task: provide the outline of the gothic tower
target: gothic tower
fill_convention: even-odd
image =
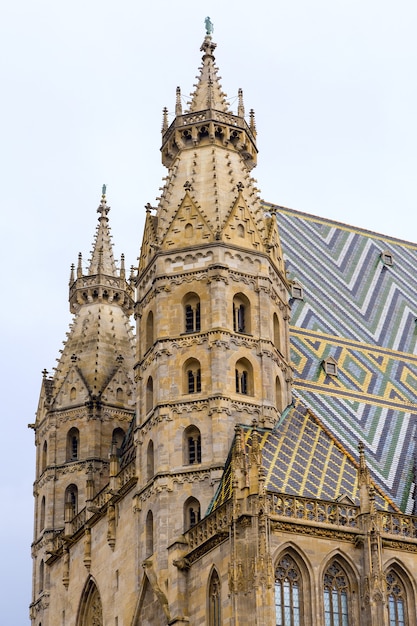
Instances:
[[[34,561],[34,576],[33,585],[34,599],[42,592],[42,602],[38,602],[32,610],[32,617],[47,623],[50,581],[49,570],[44,564],[51,554],[51,543],[58,532],[70,534],[73,527],[84,525],[89,501],[109,482],[111,451],[120,447],[134,415],[135,389],[132,375],[134,359],[134,339],[129,319],[133,309],[133,289],[126,280],[123,255],[118,271],[114,260],[107,214],[109,210],[103,186],[103,194],[98,209],[99,217],[92,255],[87,272],[83,273],[82,258],[80,253],[77,268],[72,266],[69,289],[70,309],[74,317],[56,368],[52,377],[45,370],[34,429],[37,454],[36,477],[34,485],[35,505],[35,526],[32,550]]]
[[[175,117],[170,125],[164,108],[162,135],[162,161],[168,172],[157,209],[148,206],[136,284],[137,358],[135,367],[138,398],[136,436],[140,452],[137,457],[138,492],[136,505],[141,517],[142,541],[138,549],[157,588],[162,589],[162,580],[176,576],[169,569],[168,549],[182,533],[196,523],[209,507],[225,465],[237,424],[250,425],[254,422],[271,429],[291,400],[288,326],[289,312],[287,283],[275,216],[262,207],[251,171],[256,164],[256,131],[253,110],[246,122],[242,91],[239,89],[237,114],[231,112],[219,81],[214,55],[216,45],[208,33],[201,46],[202,64],[188,109],[183,111],[181,93],[177,87]],[[174,604],[175,584],[168,588],[167,605]]]

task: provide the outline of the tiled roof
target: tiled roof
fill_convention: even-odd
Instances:
[[[416,447],[417,389],[417,245],[280,207],[275,207],[289,280],[297,280],[303,286],[303,300],[291,300],[291,357],[295,367],[294,394],[313,411],[353,457],[357,458],[357,440],[364,441],[366,457],[375,481],[404,512],[410,513],[415,510],[413,496]],[[338,377],[326,375],[321,363],[330,356],[337,361]],[[380,254],[387,251],[392,255],[393,265],[384,264]]]
[[[342,497],[347,497],[355,504],[359,505],[358,478],[358,464],[314,414],[304,406],[301,401],[296,401],[295,405],[286,411],[280,423],[272,430],[257,429],[259,436],[259,444],[265,481],[265,490],[273,492],[332,501]],[[210,508],[211,511],[230,498],[232,494],[232,467],[233,447],[227,463],[222,481]],[[393,510],[392,502],[377,487],[376,496],[376,507],[382,510]],[[248,456],[252,443],[253,428],[245,427],[244,432],[245,451]]]

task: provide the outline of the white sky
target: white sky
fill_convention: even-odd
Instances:
[[[185,98],[191,91],[200,61],[205,15],[212,17],[222,86],[232,101],[242,86],[247,110],[255,108],[258,133],[259,164],[254,173],[264,200],[411,240],[416,240],[417,102],[416,68],[417,48],[417,3],[413,0],[257,0],[215,0],[203,4],[195,0],[119,0],[74,0],[67,5],[56,0],[11,0],[0,5],[0,147],[2,227],[1,261],[3,292],[1,314],[3,369],[3,438],[0,529],[2,562],[0,587],[3,624],[20,626],[29,622],[34,460],[33,432],[25,426],[34,419],[43,368],[52,369],[70,320],[67,301],[70,265],[82,250],[85,262],[91,249],[102,183],[106,183],[116,258],[124,251],[128,267],[137,260],[146,202],[154,204],[165,172],[160,163],[160,133],[163,107],[174,110],[176,85],[180,85]]]

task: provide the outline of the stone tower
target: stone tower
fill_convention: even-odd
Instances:
[[[170,125],[164,109],[162,135],[162,161],[168,170],[158,208],[148,207],[136,285],[137,359],[135,368],[138,398],[135,436],[140,445],[136,468],[140,486],[136,506],[141,512],[142,541],[139,550],[147,565],[156,581],[169,577],[168,549],[182,533],[196,523],[209,507],[225,465],[237,424],[251,425],[254,421],[263,427],[272,427],[291,400],[288,325],[288,288],[275,216],[262,208],[251,172],[256,163],[256,131],[253,110],[246,122],[242,91],[239,90],[237,115],[230,111],[219,81],[214,55],[216,45],[208,34],[201,45],[202,63],[188,109],[183,111],[181,93],[177,87],[174,121]]]
[[[70,308],[74,318],[54,374],[50,377],[45,370],[34,429],[37,452],[36,478],[34,484],[35,506],[35,526],[32,550],[34,561],[34,594],[49,589],[49,569],[43,564],[50,556],[51,542],[58,531],[70,533],[69,527],[85,524],[87,503],[109,482],[111,448],[120,447],[134,415],[135,389],[133,378],[134,338],[129,319],[133,309],[133,289],[126,280],[123,255],[119,271],[114,261],[108,219],[109,208],[104,190],[98,210],[99,216],[92,255],[87,272],[83,273],[81,253],[76,268],[72,266],[69,290]],[[50,602],[47,591],[36,614],[44,624],[42,617]]]

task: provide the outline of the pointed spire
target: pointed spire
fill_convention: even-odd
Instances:
[[[108,214],[111,207],[107,205],[106,198],[106,185],[103,184],[101,201],[97,211],[100,215],[95,238],[95,243],[89,268],[88,275],[94,275],[101,272],[109,276],[116,276],[117,274],[113,254],[110,231],[108,224]]]
[[[106,185],[103,185],[101,200],[97,211],[99,215],[95,236],[93,250],[87,273],[83,275],[82,256],[79,252],[75,281],[72,271],[70,286],[70,304],[71,312],[76,313],[82,304],[90,303],[94,301],[103,301],[117,303],[127,312],[131,312],[133,308],[132,287],[126,282],[124,254],[122,255],[120,271],[117,270],[113,254],[108,215],[111,207],[107,205],[106,196]]]
[[[203,53],[199,76],[197,77],[198,81],[195,86],[195,90],[191,95],[192,99],[189,111],[193,112],[201,111],[210,108],[227,113],[230,112],[226,102],[226,97],[221,87],[217,73],[218,69],[215,63],[214,51],[217,45],[212,41],[211,35],[207,34],[200,49]]]

